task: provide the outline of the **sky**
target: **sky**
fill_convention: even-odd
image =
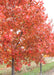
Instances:
[[[44,2],[44,7],[46,8],[46,12],[48,15],[49,19],[53,19],[53,24],[54,22],[54,0],[43,0]]]
[[[44,4],[45,9],[46,7],[46,12],[48,15],[49,19],[52,19],[54,25],[54,0],[43,0]],[[52,31],[53,33],[54,31],[54,26]]]

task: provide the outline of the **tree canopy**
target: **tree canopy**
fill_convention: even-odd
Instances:
[[[16,70],[20,70],[21,66],[22,68],[22,60],[23,62],[23,63],[28,64],[30,64],[31,61],[36,61],[34,62],[39,63],[41,59],[41,58],[43,55],[48,53],[50,49],[50,42],[52,41],[49,41],[50,36],[52,29],[51,22],[48,23],[46,22],[48,18],[48,16],[49,15],[45,14],[45,7],[43,5],[43,1],[41,1],[39,0],[38,2],[34,0],[0,0],[0,58],[1,62],[4,61],[4,63],[7,63],[7,67],[11,66],[12,62],[12,59],[14,59],[14,65]]]

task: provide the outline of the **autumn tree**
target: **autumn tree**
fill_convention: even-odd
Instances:
[[[7,63],[7,67],[11,66],[12,65],[12,75],[14,75],[14,70],[13,72],[14,68],[15,70],[19,70],[20,71],[21,66],[22,68],[22,60],[23,62],[23,63],[28,64],[30,64],[31,61],[36,61],[34,62],[38,63],[43,60],[41,60],[41,59],[44,53],[45,54],[50,50],[48,50],[49,46],[49,42],[48,41],[50,40],[48,40],[52,29],[50,21],[49,23],[46,23],[48,17],[45,13],[45,9],[43,5],[43,2],[42,1],[38,1],[38,2],[34,0],[0,0],[0,47],[1,53],[0,51],[1,57],[1,59],[5,62],[3,63]]]

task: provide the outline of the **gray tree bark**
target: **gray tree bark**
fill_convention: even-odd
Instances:
[[[40,75],[42,75],[42,63],[40,63]]]
[[[14,70],[14,59],[12,57],[12,75],[15,75]]]

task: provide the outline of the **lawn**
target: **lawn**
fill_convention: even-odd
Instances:
[[[43,65],[42,70],[43,73],[53,68],[54,68],[54,62],[50,63]],[[40,74],[40,68],[38,67],[36,68],[30,72],[25,73],[22,75],[38,75],[39,72]]]
[[[37,67],[31,71],[25,72],[25,73],[21,71],[22,72],[17,71],[19,72],[15,72],[15,75],[38,75],[40,71],[40,69],[41,68]],[[43,65],[42,70],[43,73],[53,68],[54,68],[54,62],[53,62]],[[0,75],[5,75],[3,74],[7,75],[11,75],[11,68],[7,68],[9,69],[0,70]],[[4,65],[0,65],[0,68],[3,68],[7,65],[2,64]]]

